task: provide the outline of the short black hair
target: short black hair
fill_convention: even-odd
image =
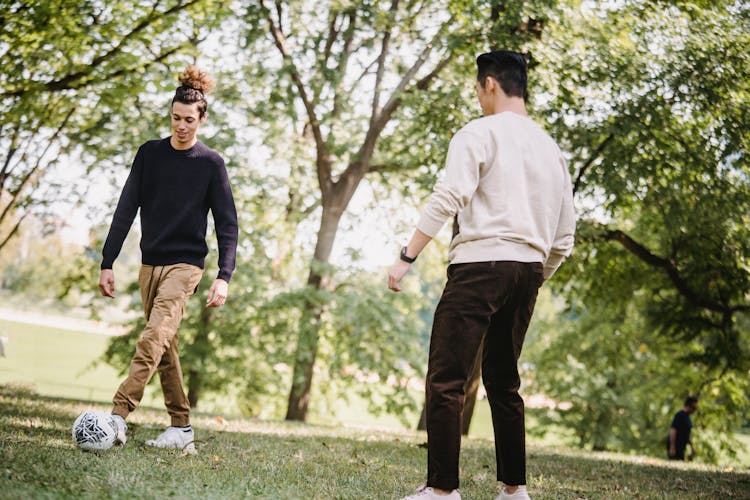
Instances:
[[[694,405],[698,403],[698,397],[694,396],[690,395],[692,396],[688,396],[685,401],[685,406],[690,406]]]
[[[516,52],[504,50],[499,50],[481,54],[477,58],[477,79],[484,89],[484,83],[487,76],[493,77],[500,85],[503,91],[509,96],[521,97],[527,100],[527,83],[528,61],[524,54]]]

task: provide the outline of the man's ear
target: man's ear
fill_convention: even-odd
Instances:
[[[484,88],[486,92],[491,93],[495,91],[498,85],[497,81],[493,78],[489,76],[485,76]]]
[[[208,115],[207,111],[206,113],[202,114],[204,115],[200,118],[200,123],[201,125],[205,123],[207,119]]]

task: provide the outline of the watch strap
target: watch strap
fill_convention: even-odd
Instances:
[[[406,252],[407,250],[407,246],[403,246],[400,253],[400,260],[401,260],[408,263],[413,263],[416,259],[416,257],[411,257],[407,256]]]

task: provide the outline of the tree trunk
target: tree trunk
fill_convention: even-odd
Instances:
[[[305,421],[309,405],[310,395],[312,385],[313,371],[317,353],[319,334],[319,325],[320,311],[309,301],[305,306],[300,322],[299,333],[292,383],[289,396],[287,412],[285,419],[291,421]]]
[[[305,305],[300,322],[298,342],[295,357],[295,362],[291,388],[289,396],[287,413],[285,419],[295,421],[305,421],[309,404],[314,365],[317,353],[319,334],[319,323],[321,312],[318,306],[312,301],[308,301]],[[317,240],[315,252],[308,279],[308,287],[314,290],[320,290],[327,285],[325,277],[320,270],[319,265],[328,263],[343,209],[333,209],[324,206]]]

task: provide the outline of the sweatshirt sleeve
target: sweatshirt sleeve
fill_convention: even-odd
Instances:
[[[102,252],[102,258],[101,269],[112,269],[113,264],[120,252],[124,241],[131,227],[136,214],[140,205],[140,187],[144,161],[143,156],[143,145],[137,152],[129,174],[120,196]]]
[[[236,254],[238,239],[238,223],[236,209],[228,176],[224,162],[221,160],[220,164],[216,170],[210,186],[210,206],[214,220],[214,224],[217,237],[219,256],[218,264],[220,268],[216,279],[222,279],[229,282],[235,268]]]
[[[469,203],[479,184],[481,166],[484,161],[481,142],[474,134],[461,129],[451,140],[447,154],[444,178],[437,183],[417,225],[417,229],[431,237],[435,237],[444,224],[447,218],[452,217]]]
[[[549,279],[563,262],[567,256],[571,254],[574,242],[574,236],[576,219],[573,202],[572,183],[571,185],[570,176],[564,161],[562,162],[565,175],[564,191],[557,228],[553,241],[549,256],[544,264],[544,278]]]

